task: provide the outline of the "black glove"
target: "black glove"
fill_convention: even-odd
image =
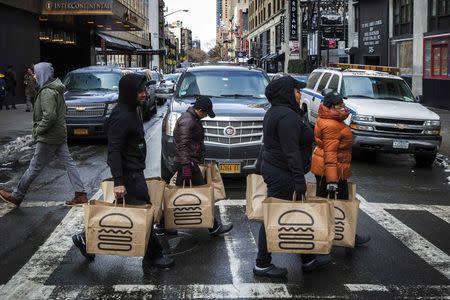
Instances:
[[[295,186],[296,198],[297,199],[301,200],[304,196],[306,192],[306,184],[304,183],[300,184],[296,184]]]

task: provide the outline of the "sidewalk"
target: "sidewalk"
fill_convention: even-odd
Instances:
[[[25,104],[16,104],[17,110],[7,110],[6,111],[4,107],[0,112],[0,146],[14,140],[18,137],[32,134],[32,120],[33,112],[25,112],[26,107]]]
[[[25,112],[25,104],[17,104],[17,110],[6,110],[4,109],[0,111],[0,146],[14,140],[18,137],[31,134],[32,124],[32,112]],[[433,111],[440,115],[441,119],[441,134],[443,138],[440,153],[450,158],[450,110],[447,110],[428,107]]]

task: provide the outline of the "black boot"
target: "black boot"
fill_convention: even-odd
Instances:
[[[95,254],[91,254],[87,253],[86,246],[86,241],[85,232],[82,232],[82,233],[74,235],[72,237],[73,242],[75,245],[80,251],[83,256],[87,259],[91,261],[93,261],[95,257]]]
[[[355,247],[359,247],[369,242],[371,239],[370,235],[364,234],[356,234],[355,237]]]
[[[173,267],[175,263],[174,264],[174,259],[168,256],[161,254],[157,256],[148,255],[144,256],[143,263],[144,267],[148,264],[154,267],[162,269]]]
[[[233,224],[231,223],[227,224],[223,224],[216,220],[214,221],[214,225],[212,229],[209,229],[210,236],[213,237],[223,234],[227,233],[232,230],[233,226]]]
[[[276,278],[284,278],[286,277],[288,272],[286,268],[279,268],[272,264],[268,266],[263,268],[256,266],[253,269],[253,271],[254,275],[263,277]]]
[[[302,267],[303,271],[307,272],[315,270],[325,266],[326,265],[330,263],[331,263],[331,257],[329,254],[325,255],[321,255],[319,254],[307,262],[303,262]]]

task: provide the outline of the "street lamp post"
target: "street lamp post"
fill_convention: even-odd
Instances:
[[[189,12],[189,10],[187,9],[180,9],[169,13],[163,16],[166,17],[175,13],[180,12]]]

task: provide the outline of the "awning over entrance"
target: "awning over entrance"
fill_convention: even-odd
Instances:
[[[260,58],[260,61],[267,60],[267,57],[270,56],[270,53],[267,54]]]
[[[138,45],[115,37],[110,36],[100,33],[97,32],[97,34],[100,38],[105,40],[107,44],[108,44],[114,47],[131,50],[133,50],[137,48],[133,45]]]
[[[267,58],[267,60],[278,61],[283,61],[285,56],[285,54],[283,53],[280,54],[276,53],[274,54],[273,54]]]

